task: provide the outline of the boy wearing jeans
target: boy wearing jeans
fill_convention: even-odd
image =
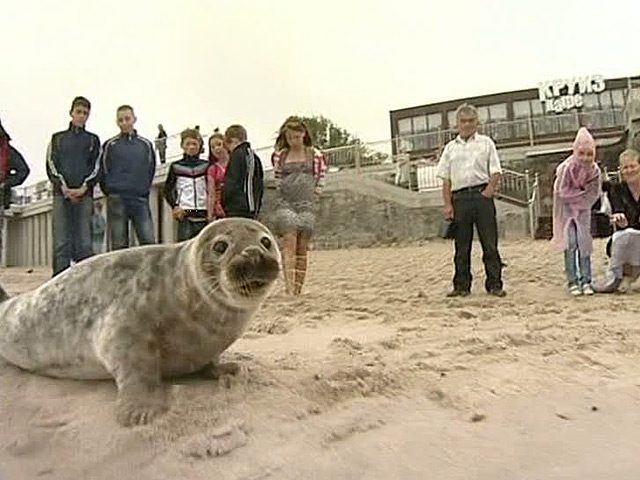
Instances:
[[[98,136],[85,130],[85,125],[90,114],[91,104],[85,97],[79,96],[73,99],[70,112],[71,120],[68,129],[53,134],[47,150],[46,170],[49,179],[53,185],[53,204],[52,221],[54,250],[53,255],[53,277],[69,268],[72,258],[76,263],[92,255],[91,221],[93,209],[93,190],[98,178],[99,171],[100,141]]]
[[[121,133],[105,142],[101,159],[102,171],[100,185],[107,198],[107,209],[108,227],[112,250],[127,248],[129,244],[129,220],[132,222],[140,245],[155,243],[154,228],[148,201],[149,193],[155,173],[156,158],[152,143],[137,133],[134,127],[136,120],[133,108],[127,104],[117,108],[117,123]]]

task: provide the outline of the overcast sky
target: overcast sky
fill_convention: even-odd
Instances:
[[[60,0],[22,1],[0,0],[2,55],[0,73],[0,117],[33,170],[27,184],[45,178],[45,148],[52,133],[68,126],[70,101],[76,95],[88,96],[93,105],[88,127],[104,140],[117,133],[114,109],[126,102],[136,107],[139,132],[149,138],[155,137],[157,123],[163,123],[170,134],[199,123],[203,133],[238,122],[246,126],[254,147],[271,145],[275,131],[288,114],[323,114],[367,142],[390,137],[389,110],[462,97],[535,87],[540,80],[596,74],[612,77],[638,75],[638,47],[640,43],[640,0],[537,0],[433,1],[319,0],[315,2],[282,0],[155,0]]]

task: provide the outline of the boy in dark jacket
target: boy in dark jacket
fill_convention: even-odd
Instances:
[[[53,185],[53,216],[52,220],[54,251],[53,258],[53,276],[57,275],[68,268],[72,259],[77,263],[92,255],[91,221],[93,208],[93,190],[98,178],[99,171],[100,141],[98,136],[85,130],[85,124],[90,114],[91,104],[85,97],[78,96],[73,100],[70,112],[71,120],[68,129],[55,133],[52,137],[48,147],[46,166],[47,174]]]
[[[156,163],[155,151],[151,142],[137,133],[134,127],[136,120],[133,108],[128,105],[122,105],[117,110],[117,123],[121,133],[105,142],[101,159],[102,173],[100,181],[101,188],[107,197],[107,212],[109,236],[112,251],[129,247],[129,220],[133,224],[139,244],[143,245],[155,243],[154,227],[149,206],[149,194],[155,173]]]
[[[231,154],[225,175],[224,208],[227,217],[241,217],[255,219],[260,211],[264,190],[263,168],[259,158],[252,149],[247,139],[247,131],[240,125],[232,125],[225,131],[225,142]]]
[[[164,188],[165,199],[172,208],[174,217],[178,222],[178,229],[177,233],[178,241],[183,241],[194,237],[205,227],[207,220],[207,170],[210,163],[198,157],[203,143],[200,133],[194,129],[186,129],[181,134],[181,144],[184,154],[182,159],[171,164],[168,173]]]

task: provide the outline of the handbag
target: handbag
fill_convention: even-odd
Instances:
[[[440,238],[447,239],[454,239],[456,231],[456,224],[454,220],[448,219],[444,219],[440,225],[438,235]]]

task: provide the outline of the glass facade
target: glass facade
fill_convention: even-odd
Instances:
[[[575,131],[581,126],[597,129],[623,126],[623,111],[626,100],[626,89],[610,89],[600,93],[583,95],[583,106],[579,109],[570,109],[561,113],[547,112],[544,104],[537,99],[529,99],[500,102],[494,104],[477,106],[480,123],[480,131],[498,141],[524,141],[541,136],[562,135]],[[400,136],[410,136],[407,147],[411,150],[422,150],[436,148],[452,138],[456,127],[455,109],[405,117],[397,120],[397,131]]]

